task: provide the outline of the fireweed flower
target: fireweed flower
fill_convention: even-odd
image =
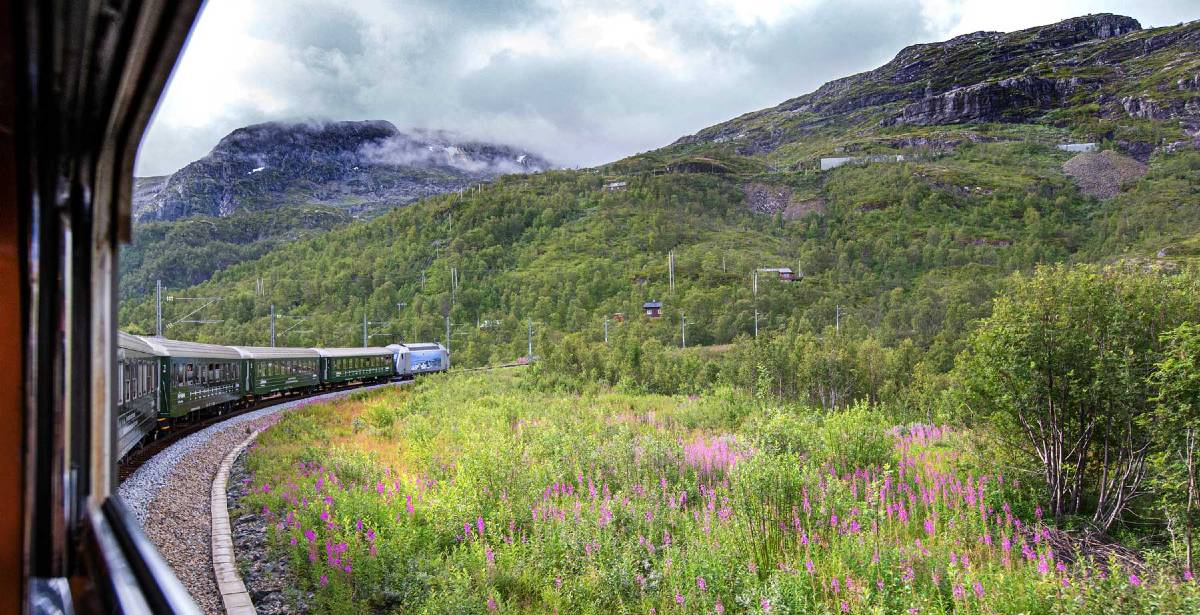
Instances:
[[[321,586],[326,586],[328,583],[328,576],[323,574],[322,576],[321,574],[319,581]]]
[[[677,591],[675,598],[676,603],[682,606],[684,605],[685,601],[684,596]]]
[[[973,590],[975,595],[977,599],[982,599],[984,596],[984,589],[980,581],[976,580],[973,585]]]
[[[1129,574],[1129,583],[1134,586],[1141,586],[1143,582],[1136,574]]]
[[[764,612],[770,612],[771,606],[767,598],[762,598],[760,602],[761,607]]]
[[[697,587],[702,591],[706,591],[707,587],[705,579],[699,576],[697,578]]]
[[[961,600],[965,598],[965,590],[963,586],[956,584],[953,589],[953,595],[955,600]]]

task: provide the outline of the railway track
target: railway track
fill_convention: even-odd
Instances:
[[[283,395],[259,400],[252,404],[227,412],[173,427],[166,432],[162,432],[154,439],[144,443],[132,451],[118,464],[118,480],[122,483],[147,461],[174,443],[191,434],[223,421],[246,413],[271,407],[278,404],[332,392],[341,391],[361,387],[363,383],[334,387],[302,395]],[[527,363],[510,363],[506,364],[464,369],[458,371],[466,372],[489,371],[522,367],[528,367]]]
[[[364,386],[364,382],[352,385],[333,387],[303,395],[282,395],[258,400],[254,403],[240,408],[177,426],[165,432],[160,432],[158,436],[133,450],[118,464],[118,481],[122,483],[147,461],[182,438],[208,427],[243,414],[271,407],[279,404],[333,392],[348,390]]]

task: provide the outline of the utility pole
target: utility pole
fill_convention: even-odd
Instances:
[[[840,303],[835,308],[835,333],[840,334]]]
[[[675,255],[673,249],[669,253],[669,289],[673,294],[674,288]]]
[[[403,318],[403,308],[408,304],[401,302],[397,302],[398,318],[398,324],[397,329],[399,330],[401,321]],[[403,343],[402,339],[397,342]]]
[[[604,343],[607,345],[609,342],[609,323],[608,318],[609,317],[605,316],[604,321]]]
[[[752,274],[753,302],[755,307],[754,314],[754,335],[757,340],[759,327],[758,323],[759,319],[759,314],[757,308],[758,280],[758,271],[754,270]]]
[[[156,281],[156,336],[161,337],[162,335],[163,324],[162,320],[162,287],[161,278]]]
[[[445,318],[445,345],[447,350],[447,354],[451,353],[450,352],[451,344],[451,323],[448,314]]]
[[[276,344],[276,318],[275,309],[273,303],[270,306],[270,346],[275,348]]]
[[[686,325],[687,321],[685,316],[687,315],[681,314],[681,347],[686,349]]]
[[[363,323],[363,346],[364,348],[368,347],[368,317],[364,306]]]
[[[530,364],[533,360],[533,338],[532,340],[533,323],[531,319],[528,319],[528,348],[527,359]]]

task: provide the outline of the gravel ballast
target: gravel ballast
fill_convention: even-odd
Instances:
[[[222,602],[216,586],[212,564],[210,503],[212,483],[218,467],[225,456],[255,430],[267,427],[275,422],[281,413],[304,405],[332,400],[352,393],[378,387],[364,387],[286,402],[230,418],[183,438],[147,461],[120,486],[119,494],[200,607],[207,613],[223,613]]]

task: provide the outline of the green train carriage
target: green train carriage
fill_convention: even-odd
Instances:
[[[197,411],[209,409],[226,410],[241,402],[245,392],[243,384],[245,361],[237,351],[230,347],[192,342],[185,342],[156,337],[141,337],[158,356],[160,381],[159,416],[160,421],[173,421]]]
[[[243,378],[243,388],[247,395],[254,397],[261,397],[279,393],[313,390],[320,385],[320,367],[321,356],[316,350],[304,348],[233,346],[245,362],[245,372]]]
[[[122,458],[138,445],[145,436],[156,428],[159,415],[159,359],[154,348],[139,337],[119,332],[117,355],[117,412],[116,423],[118,459]]]
[[[320,378],[322,384],[337,384],[355,381],[380,381],[389,379],[395,375],[393,350],[377,347],[364,347],[362,348],[313,348],[312,350],[320,355]]]

